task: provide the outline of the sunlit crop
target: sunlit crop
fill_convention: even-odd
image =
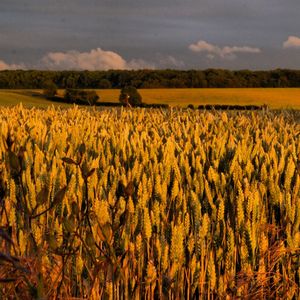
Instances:
[[[91,299],[221,299],[237,297],[255,299],[298,299],[300,284],[300,125],[290,113],[259,112],[237,113],[170,110],[118,109],[97,111],[92,109],[27,109],[19,107],[0,109],[0,298],[15,297],[22,299],[84,298]]]

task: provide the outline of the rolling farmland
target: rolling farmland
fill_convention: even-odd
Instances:
[[[180,106],[184,107],[191,104],[196,106],[206,104],[244,105],[260,105],[267,104],[270,108],[277,109],[285,109],[287,108],[300,109],[300,88],[259,88],[231,89],[227,89],[143,89],[139,90],[145,103],[164,103],[173,106]],[[0,90],[0,105],[15,105],[22,102],[24,106],[33,107],[31,106],[41,107],[45,107],[51,104],[63,106],[67,106],[66,104],[62,104],[45,100],[42,96],[42,90]],[[100,102],[118,102],[120,90],[96,90],[100,98]],[[62,98],[64,91],[60,90],[59,94]]]
[[[5,1],[0,6],[0,300],[300,300],[300,1],[225,1],[218,0],[162,1]]]

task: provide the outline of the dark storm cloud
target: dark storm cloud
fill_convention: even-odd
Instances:
[[[113,52],[124,60],[124,66],[133,66],[131,61],[138,62],[135,66],[171,67],[190,68],[223,67],[235,69],[246,68],[254,69],[283,67],[300,68],[300,50],[295,48],[283,48],[283,43],[288,40],[289,36],[300,37],[300,1],[296,0],[185,0],[83,0],[0,0],[0,59],[9,64],[15,63],[41,67],[42,58],[51,53],[63,53],[70,59],[70,51],[77,51],[79,57],[91,58],[88,53],[106,55],[107,51]],[[228,48],[233,49],[260,49],[255,54],[239,50],[228,60],[225,56],[215,55],[214,59],[208,58],[207,53],[190,51],[189,46],[203,41],[220,49]],[[104,58],[91,56],[98,61]],[[77,58],[72,54],[73,60],[76,64]]]

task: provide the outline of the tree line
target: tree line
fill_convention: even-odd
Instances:
[[[205,70],[129,70],[91,71],[58,71],[14,70],[0,71],[0,89],[44,89],[45,83],[51,81],[59,88],[75,88],[106,89],[110,88],[119,89],[126,86],[133,86],[139,89],[146,88],[235,88],[258,87],[300,87],[300,70],[296,70],[280,69],[268,71],[254,71],[246,70],[234,71],[219,69],[209,69]]]

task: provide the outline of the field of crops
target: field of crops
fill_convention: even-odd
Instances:
[[[193,88],[191,89],[141,89],[139,91],[146,103],[164,103],[173,106],[180,106],[185,107],[191,104],[196,106],[206,104],[240,105],[263,105],[265,104],[274,109],[283,108],[289,108],[300,109],[300,88],[243,88],[200,88],[202,89]],[[103,101],[117,101],[119,94],[119,90],[97,90],[99,95]]]
[[[99,111],[92,109],[27,109],[19,107],[0,109],[0,298],[35,299],[73,299],[77,298],[98,299],[232,299],[297,299],[300,292],[300,125],[296,114],[266,112],[236,113],[169,110],[121,109]]]
[[[300,88],[246,88],[242,89],[237,88],[199,89],[194,89],[143,89],[139,90],[144,102],[150,104],[159,104],[163,103],[172,106],[180,106],[185,107],[191,104],[196,106],[206,104],[241,105],[268,105],[270,108],[279,109],[287,108],[300,109]],[[15,105],[22,102],[24,106],[31,107],[46,107],[52,104],[56,106],[68,106],[66,104],[48,101],[42,96],[42,90],[0,90],[0,105]],[[100,102],[118,102],[120,90],[114,89],[107,89],[105,90],[96,90],[100,98]],[[65,90],[59,90],[59,94],[62,98]]]

